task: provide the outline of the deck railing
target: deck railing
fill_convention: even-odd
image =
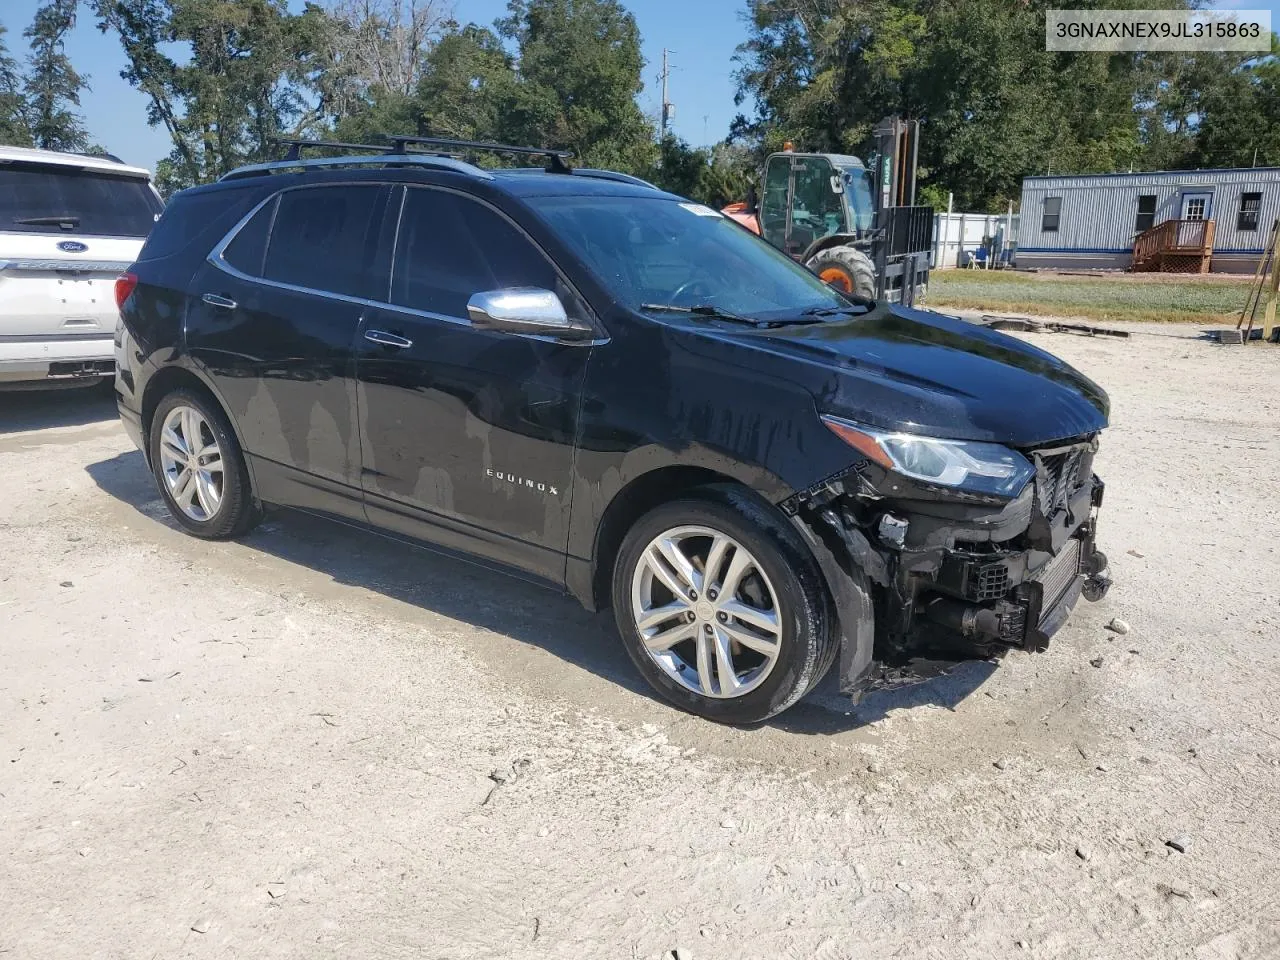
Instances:
[[[1215,222],[1211,220],[1167,220],[1137,235],[1134,240],[1132,265],[1134,270],[1161,269],[1161,260],[1171,257],[1184,258],[1199,257],[1207,266],[1207,258],[1211,257],[1214,248]]]

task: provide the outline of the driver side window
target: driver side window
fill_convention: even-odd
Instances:
[[[558,292],[565,299],[557,273],[540,251],[515,227],[494,210],[477,201],[449,192],[427,188],[411,187],[406,190],[394,260],[390,300],[394,305],[466,320],[466,303],[474,293],[512,287],[535,287]]]

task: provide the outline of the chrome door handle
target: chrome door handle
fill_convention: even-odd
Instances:
[[[237,306],[237,302],[231,299],[210,293],[202,294],[202,301],[212,306],[221,308],[234,310]]]
[[[377,330],[367,330],[364,335],[366,340],[380,345],[402,349],[406,349],[413,346],[413,342],[406,338],[393,334]]]

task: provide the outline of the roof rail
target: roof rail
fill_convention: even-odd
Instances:
[[[660,191],[661,189],[652,183],[636,176],[616,171],[591,168],[576,168],[572,171],[573,175],[615,181],[649,188]]]
[[[394,153],[406,153],[405,147],[409,144],[443,148],[440,153],[450,156],[458,155],[473,151],[480,151],[531,156],[544,156],[548,158],[547,172],[566,173],[572,172],[565,161],[574,157],[573,151],[511,145],[491,142],[467,141],[443,138],[420,136],[381,134],[392,144]]]
[[[415,166],[449,170],[485,180],[493,179],[492,174],[473,165],[451,157],[420,153],[383,153],[376,156],[355,157],[350,156],[274,161],[248,165],[236,168],[220,177],[219,181],[236,180],[291,170],[349,166],[406,167]],[[377,149],[385,151],[385,146]]]

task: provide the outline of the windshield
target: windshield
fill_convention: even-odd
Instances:
[[[146,237],[163,206],[145,179],[84,171],[73,167],[51,166],[16,166],[0,168],[0,231],[126,237]]]
[[[862,166],[844,166],[839,168],[844,181],[847,200],[854,219],[854,229],[860,232],[870,230],[874,222],[874,204],[870,173]]]
[[[654,197],[618,196],[533,197],[529,202],[623,303],[635,310],[649,304],[677,307],[708,307],[745,317],[770,319],[814,309],[842,309],[850,302],[792,260],[719,213],[701,205]]]

